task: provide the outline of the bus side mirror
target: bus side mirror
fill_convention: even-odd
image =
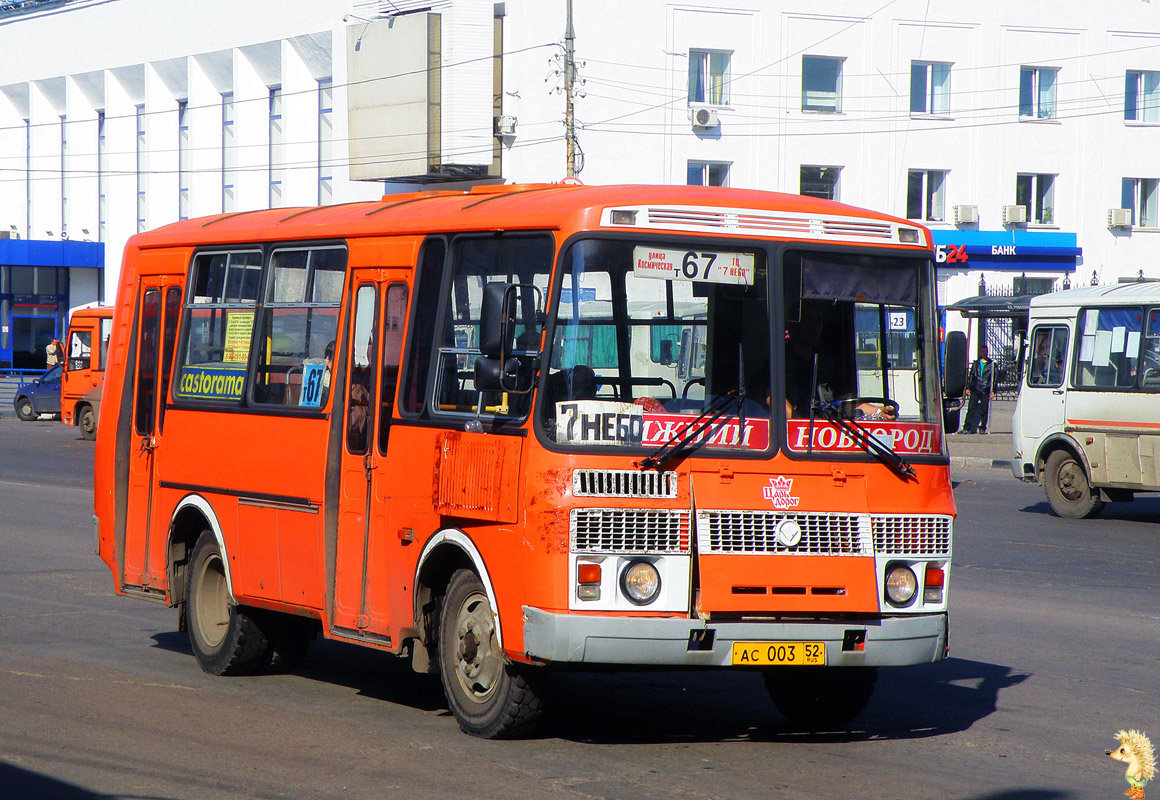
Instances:
[[[482,299],[479,336],[479,349],[483,356],[502,360],[512,352],[512,327],[514,316],[515,287],[501,282],[490,282],[485,285]]]
[[[943,384],[943,419],[945,433],[956,433],[960,426],[962,399],[966,386],[967,356],[967,343],[965,334],[961,331],[953,331],[948,333],[945,340]]]
[[[943,394],[945,398],[957,399],[962,397],[966,387],[967,359],[967,343],[965,334],[961,331],[952,331],[946,334],[943,371]]]

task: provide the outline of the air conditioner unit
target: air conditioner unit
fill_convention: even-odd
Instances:
[[[978,207],[975,205],[956,205],[954,208],[954,218],[955,224],[973,224],[978,223]]]
[[[700,105],[694,105],[689,107],[689,117],[693,127],[698,128],[712,128],[720,126],[717,111],[711,107]]]
[[[517,121],[517,117],[504,115],[495,118],[495,133],[499,136],[514,136],[516,132]]]
[[[1130,227],[1132,223],[1132,210],[1125,208],[1113,208],[1108,210],[1107,227]]]
[[[1027,221],[1027,210],[1026,206],[1020,205],[1006,205],[1002,207],[1002,220],[1004,225],[1017,224],[1025,224]]]

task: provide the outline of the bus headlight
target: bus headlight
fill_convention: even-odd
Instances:
[[[890,604],[900,607],[908,606],[913,600],[917,590],[918,582],[915,574],[909,566],[899,563],[887,565],[885,572],[885,590],[886,598]]]
[[[639,605],[645,605],[652,602],[658,596],[661,582],[659,572],[653,564],[647,561],[639,560],[631,563],[626,567],[621,576],[620,583],[623,594],[633,603]]]

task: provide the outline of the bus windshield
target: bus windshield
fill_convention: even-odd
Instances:
[[[933,343],[925,304],[929,262],[922,259],[787,251],[783,257],[781,291],[772,298],[766,249],[741,242],[709,247],[702,243],[593,239],[577,242],[563,255],[561,284],[544,365],[548,367],[538,419],[544,438],[567,447],[702,448],[707,452],[768,451],[775,443],[773,421],[786,418],[787,447],[793,451],[870,456],[856,441],[828,418],[836,415],[873,430],[892,449],[914,455],[942,453],[941,433]],[[771,303],[780,303],[785,335],[771,338],[775,322]]]
[[[826,419],[848,420],[875,433],[877,439],[897,452],[913,455],[934,455],[942,452],[935,338],[929,334],[931,316],[921,299],[927,297],[928,261],[888,257],[790,252],[784,260],[784,384],[786,388],[787,444],[792,452],[855,452],[860,448],[841,423],[830,425]]]
[[[706,423],[695,438],[698,445],[711,449],[764,450],[770,445],[771,345],[766,256],[764,250],[732,243],[724,247],[691,247],[686,243],[600,239],[577,242],[564,255],[559,299],[556,305],[540,424],[545,437],[565,446],[662,447],[682,437],[691,423]],[[716,412],[697,420],[707,408]]]

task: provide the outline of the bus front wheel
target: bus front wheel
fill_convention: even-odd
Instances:
[[[92,407],[86,406],[80,414],[79,425],[83,438],[87,440],[94,440],[96,435],[96,423],[97,425],[96,415]]]
[[[495,616],[482,583],[474,572],[459,569],[452,577],[445,596],[439,624],[438,642],[440,675],[449,707],[464,731],[470,734],[491,739],[520,737],[530,731],[542,714],[543,707],[539,686],[541,677],[535,669],[511,664],[505,658],[498,641]]]
[[[789,666],[766,669],[764,675],[767,690],[779,712],[793,725],[810,730],[823,730],[844,726],[858,716],[864,709],[872,695],[877,675],[875,667],[835,667]]]
[[[261,670],[269,660],[270,643],[256,619],[248,610],[231,602],[222,552],[212,532],[207,530],[197,540],[187,571],[186,604],[186,624],[193,652],[203,670],[213,675],[249,675]]]
[[[1102,509],[1103,503],[1097,492],[1093,491],[1082,464],[1073,454],[1065,450],[1056,450],[1048,456],[1045,466],[1045,490],[1052,510],[1060,517],[1078,519],[1095,516]]]

